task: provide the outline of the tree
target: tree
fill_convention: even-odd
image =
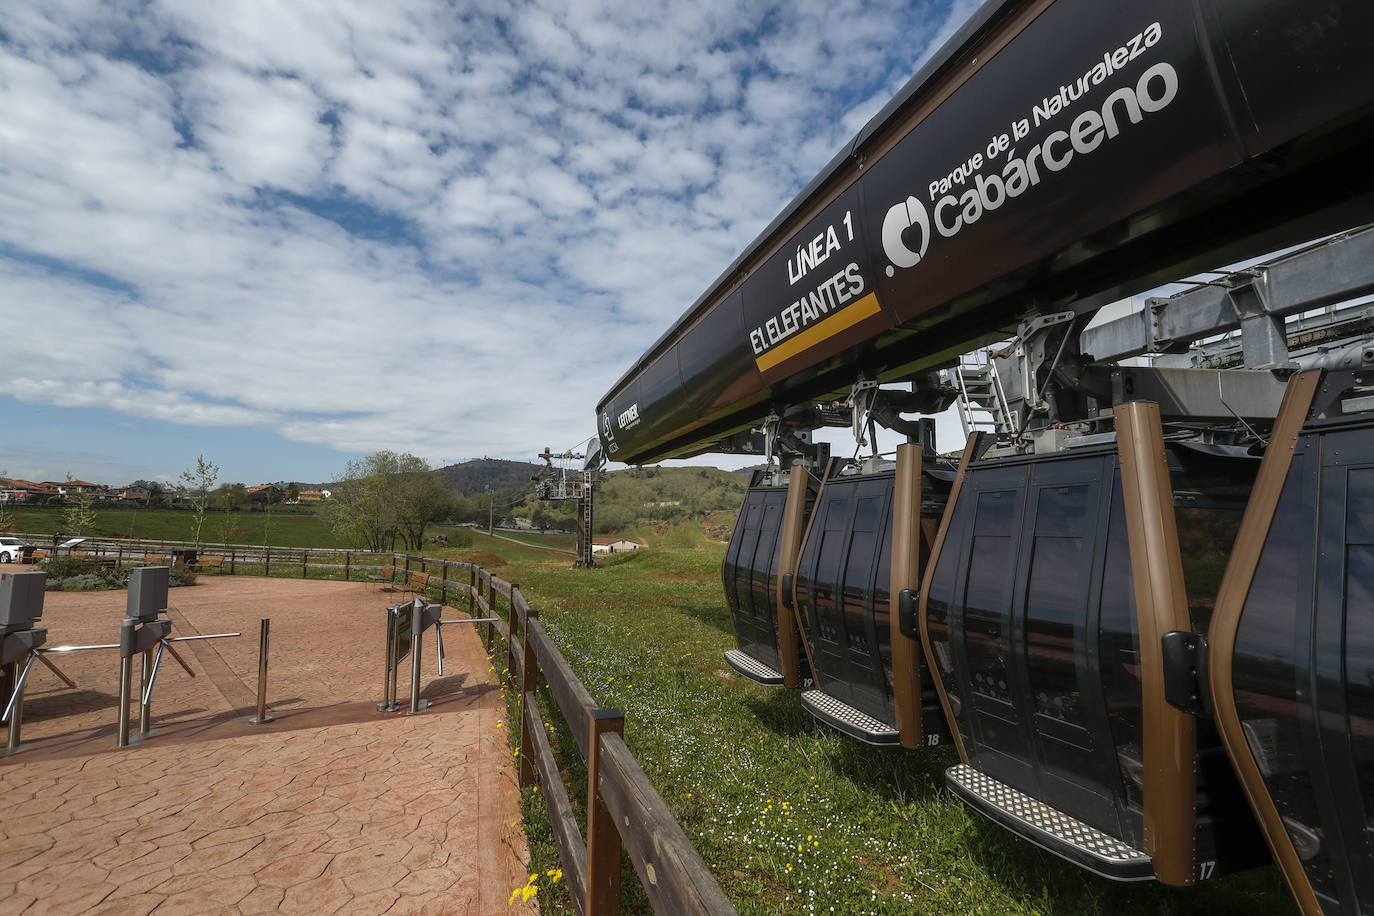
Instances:
[[[246,501],[246,487],[241,483],[227,483],[220,486],[216,491],[216,500],[221,503],[226,510],[234,510],[244,505]]]
[[[451,511],[447,495],[438,477],[425,460],[410,454],[381,450],[359,460],[348,462],[343,473],[332,485],[332,496],[322,507],[336,533],[377,553],[394,549],[398,538],[409,548],[418,549],[422,546],[424,527]]]
[[[299,483],[295,482],[290,482],[286,490],[286,498],[288,502],[293,503],[299,502],[300,493],[301,489]]]
[[[193,511],[192,538],[197,552],[200,547],[202,529],[211,498],[211,491],[217,479],[220,467],[212,462],[206,460],[202,454],[198,456],[195,468],[189,468],[181,473],[180,479],[188,490]]]
[[[67,492],[65,507],[62,512],[64,529],[70,536],[84,536],[92,534],[96,518],[96,514],[93,508],[94,494],[83,487]],[[66,479],[69,484],[75,479],[68,471]]]

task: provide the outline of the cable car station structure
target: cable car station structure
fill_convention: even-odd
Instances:
[[[915,749],[953,742],[960,755],[945,784],[975,810],[1070,862],[1110,878],[1186,885],[1274,859],[1304,913],[1374,913],[1374,369],[1374,89],[1374,6],[1361,0],[994,0],[984,5],[633,366],[596,406],[601,453],[632,464],[707,453],[763,454],[733,532],[722,574],[738,646],[726,658],[743,677],[798,690],[812,714],[858,740]],[[1121,318],[1094,320],[1105,305],[1205,273],[1207,278]],[[942,456],[928,418],[958,402],[968,439]],[[850,427],[861,446],[852,459],[835,458],[812,434],[824,427]],[[875,454],[877,426],[905,438],[893,457]]]

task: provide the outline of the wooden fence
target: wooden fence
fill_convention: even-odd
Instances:
[[[520,786],[538,785],[547,805],[565,877],[576,911],[583,916],[613,916],[620,911],[621,849],[627,854],[656,913],[682,914],[735,914],[734,908],[623,740],[624,717],[619,710],[599,707],[567,663],[516,585],[501,579],[476,564],[404,554],[341,551],[332,549],[200,544],[198,560],[222,556],[227,572],[261,568],[269,576],[273,567],[307,577],[310,570],[343,571],[345,577],[393,583],[424,594],[438,588],[440,602],[447,605],[450,594],[466,597],[470,615],[499,618],[487,626],[486,646],[493,648],[493,630],[507,642],[507,669],[521,696]],[[585,838],[572,808],[535,695],[540,674],[587,764],[587,820]],[[139,563],[162,556],[169,561],[194,545],[184,541],[89,540],[77,549],[96,558],[113,558],[116,563]],[[506,600],[506,614],[498,612],[501,597]]]

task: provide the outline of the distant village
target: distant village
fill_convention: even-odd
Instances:
[[[118,487],[81,480],[49,481],[38,482],[21,479],[0,477],[0,503],[21,503],[27,505],[43,505],[62,502],[74,498],[87,498],[97,501],[129,502],[147,504],[158,503],[173,505],[190,501],[193,493],[184,488],[147,481],[139,481]],[[247,502],[287,505],[318,502],[329,499],[332,493],[327,489],[303,489],[293,483],[266,483],[241,488]],[[223,485],[220,490],[240,485]]]

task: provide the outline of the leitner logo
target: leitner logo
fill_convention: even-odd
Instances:
[[[886,269],[887,277],[893,277],[896,267],[905,268],[915,267],[926,253],[929,244],[930,226],[929,217],[923,202],[914,196],[909,196],[906,201],[895,204],[888,211],[884,219],[881,231],[881,239],[884,252],[891,263]],[[920,229],[920,241],[918,250],[909,249],[904,240],[904,233],[915,226]]]
[[[620,414],[618,418],[619,427],[623,430],[637,425],[640,420],[637,402]]]

